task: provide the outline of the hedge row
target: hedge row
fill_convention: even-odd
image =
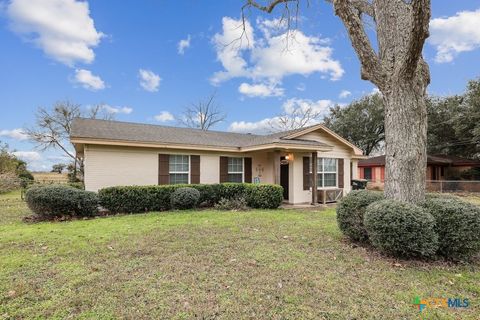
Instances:
[[[84,191],[77,188],[65,185],[52,184],[50,185],[34,185],[28,188],[25,197],[26,202],[28,206],[35,214],[46,217],[73,216],[95,216],[98,212],[98,204],[99,202],[97,194],[93,192]]]
[[[178,189],[183,188],[192,188],[198,190],[200,194],[199,203],[205,206],[212,206],[217,203],[222,199],[232,199],[240,197],[244,197],[247,201],[248,206],[253,208],[270,209],[274,209],[279,207],[283,199],[283,188],[277,185],[261,184],[226,183],[222,184],[213,184],[209,185],[205,184],[177,185],[143,186],[126,186],[110,187],[99,190],[98,194],[101,206],[113,213],[138,213],[150,211],[162,211],[172,209],[171,195]]]
[[[379,250],[395,256],[408,257],[430,257],[436,255],[455,260],[468,259],[480,252],[480,208],[472,204],[462,201],[459,197],[451,196],[427,195],[426,200],[418,205],[409,204],[393,200],[384,200],[381,194],[364,190],[349,193],[337,207],[337,220],[340,230],[353,241],[369,242]]]

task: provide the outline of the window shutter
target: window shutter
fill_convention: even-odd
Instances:
[[[337,162],[338,170],[338,187],[342,189],[344,188],[344,159],[339,158]]]
[[[309,190],[310,186],[310,157],[303,157],[303,190]]]
[[[252,158],[248,157],[245,157],[244,160],[244,182],[247,183],[252,183]]]
[[[191,164],[190,173],[190,183],[193,184],[200,184],[200,156],[198,155],[191,155],[190,158],[190,166]]]
[[[220,160],[220,183],[223,183],[228,182],[228,157],[222,157],[221,155]]]
[[[159,163],[158,180],[158,184],[161,185],[169,184],[170,182],[169,169],[169,155],[167,154],[159,154]]]

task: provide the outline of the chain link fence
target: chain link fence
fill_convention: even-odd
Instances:
[[[480,193],[480,181],[474,180],[428,180],[426,183],[426,187],[428,191],[433,192],[441,192],[439,193],[448,192],[459,192],[476,193]]]

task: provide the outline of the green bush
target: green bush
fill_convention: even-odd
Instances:
[[[434,255],[438,247],[438,236],[435,230],[435,220],[433,216],[422,208],[413,204],[392,200],[382,200],[373,203],[367,207],[364,217],[364,224],[372,245],[381,251],[395,256],[406,257],[430,257]]]
[[[25,199],[29,208],[37,215],[47,217],[52,217],[68,215],[71,216],[93,216],[97,214],[98,210],[98,197],[94,192],[90,192],[77,189],[64,185],[36,185],[29,188],[26,192]]]
[[[68,185],[74,188],[82,190],[85,190],[84,183],[82,182],[69,182]]]
[[[174,209],[178,209],[183,210],[196,208],[198,204],[200,199],[200,193],[197,189],[190,187],[181,187],[174,191],[171,195],[171,207]]]
[[[336,209],[337,217],[337,223],[342,233],[354,241],[367,242],[368,240],[368,235],[363,222],[365,213],[367,206],[374,202],[379,201],[384,199],[383,193],[379,192],[364,190],[354,190],[341,200]]]
[[[277,208],[281,203],[283,199],[282,195],[283,191],[282,187],[274,185],[270,185],[231,183],[215,184],[169,185],[147,186],[122,186],[110,187],[99,190],[100,205],[112,213],[138,213],[152,211],[162,211],[171,209],[171,195],[177,189],[186,187],[198,190],[200,194],[199,205],[212,206],[217,203],[222,199],[232,199],[240,197],[244,197],[247,201],[248,205],[254,208]]]
[[[113,213],[140,213],[150,211],[162,211],[171,209],[170,200],[170,196],[178,187],[174,185],[166,185],[164,186],[126,186],[110,187],[99,190],[98,194],[99,196],[101,206]]]
[[[436,220],[436,231],[439,237],[439,248],[438,253],[443,256],[450,259],[462,259],[471,257],[480,251],[480,208],[472,204],[463,201],[459,199],[449,198],[444,199],[438,198],[429,198],[422,204],[426,211],[430,213]]]
[[[268,184],[252,184],[250,185],[246,185],[246,189],[247,201],[249,207],[260,209],[274,209],[278,208],[281,204],[283,200],[283,187],[278,185]]]

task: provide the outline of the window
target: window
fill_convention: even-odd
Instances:
[[[317,158],[317,185],[319,188],[326,187],[337,187],[337,159],[333,158]]]
[[[368,167],[369,168],[365,167],[364,170],[364,179],[371,181],[372,179],[372,168]]]
[[[229,157],[228,160],[228,182],[235,182],[242,183],[243,181],[243,158],[233,158]]]
[[[169,155],[169,166],[170,184],[189,184],[189,167],[190,169],[189,160],[189,155]]]

